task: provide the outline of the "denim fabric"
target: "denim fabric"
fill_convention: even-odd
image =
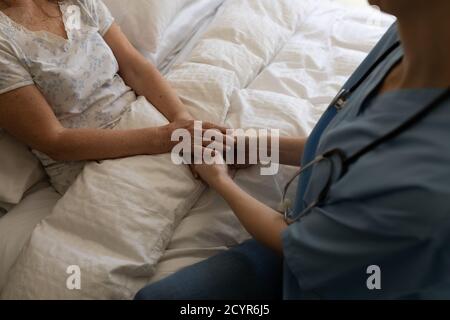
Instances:
[[[247,300],[251,299],[264,300],[282,299],[282,258],[254,240],[249,240],[241,245],[207,260],[186,268],[175,274],[159,282],[149,285],[136,294],[135,300]]]

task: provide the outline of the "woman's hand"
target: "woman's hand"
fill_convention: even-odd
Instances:
[[[228,128],[208,122],[201,122],[201,130],[195,127],[196,121],[192,119],[180,118],[172,122],[166,126],[168,136],[170,141],[173,132],[177,130],[182,129],[186,130],[190,133],[191,137],[195,137],[196,130],[200,131],[196,133],[201,134],[202,138],[206,131],[211,130],[215,130],[219,132],[225,136],[227,129]]]
[[[234,138],[229,137],[226,135],[227,131],[225,127],[208,122],[198,122],[194,120],[177,120],[162,128],[164,129],[163,140],[168,141],[169,153],[180,141],[178,140],[172,141],[172,137],[174,133],[178,130],[185,130],[189,135],[191,139],[191,145],[194,146],[195,141],[194,137],[200,137],[202,145],[206,147],[215,141],[204,139],[205,133],[212,130],[216,131],[216,136],[223,144],[223,150],[226,150],[227,141],[230,144],[234,143]],[[201,127],[195,124],[201,123]]]
[[[192,119],[190,119],[190,115],[189,114],[182,116],[177,119],[164,128],[165,130],[164,138],[163,139],[167,141],[169,145],[169,152],[181,141],[172,141],[172,137],[176,130],[186,130],[187,133],[189,133],[191,139],[190,144],[192,149],[186,151],[192,153],[195,147],[195,143],[199,143],[194,138],[196,135],[201,137],[201,146],[207,146],[214,142],[214,141],[204,139],[205,132],[209,130],[213,130],[217,131],[217,135],[221,136],[223,150],[226,150],[227,140],[229,144],[232,143],[228,140],[234,138],[227,137],[226,134],[227,128],[210,123],[204,122],[201,123],[201,130],[196,126],[196,122]],[[200,177],[196,170],[194,165],[189,165],[190,170],[195,179],[199,179]]]

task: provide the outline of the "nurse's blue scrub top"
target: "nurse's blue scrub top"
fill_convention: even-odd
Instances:
[[[284,299],[321,298],[391,299],[402,298],[450,298],[450,101],[446,101],[417,125],[362,157],[351,166],[347,174],[333,184],[325,205],[316,208],[307,216],[289,227],[283,235],[285,262]],[[342,149],[347,155],[351,155],[394,128],[435,99],[445,89],[425,89],[403,90],[377,95],[377,90],[387,74],[403,58],[403,51],[399,41],[397,26],[394,24],[344,87],[351,87],[384,53],[397,44],[397,48],[388,55],[353,94],[340,112],[332,105],[319,122],[308,141],[302,163],[307,164],[318,155],[336,148]],[[320,166],[299,181],[296,208],[297,212],[317,198],[313,181],[322,174]],[[369,290],[367,268],[373,264],[381,268],[381,290]]]

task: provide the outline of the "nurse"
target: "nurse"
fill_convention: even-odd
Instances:
[[[307,141],[294,138],[281,138],[280,162],[286,164],[303,164],[294,208],[287,208],[285,216],[257,201],[238,187],[229,176],[224,165],[201,165],[196,168],[199,175],[227,201],[243,225],[254,239],[226,252],[183,270],[166,279],[142,289],[136,299],[298,299],[312,298],[395,299],[450,298],[450,82],[450,0],[436,0],[432,3],[420,0],[370,0],[371,4],[377,5],[385,12],[396,15],[398,19],[346,84],[340,94],[323,116]]]

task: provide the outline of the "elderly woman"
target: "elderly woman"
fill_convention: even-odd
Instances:
[[[111,159],[137,155],[150,155],[170,152],[174,145],[171,139],[172,132],[179,128],[193,129],[193,119],[175,93],[153,65],[144,59],[132,46],[116,24],[102,1],[92,0],[68,0],[60,1],[38,0],[0,0],[0,127],[31,147],[42,162],[54,186],[60,193],[64,193],[81,171],[85,161]],[[135,130],[112,130],[130,105],[136,101],[136,95],[145,96],[171,123],[165,126]],[[221,128],[207,123],[204,128]]]
[[[244,226],[255,239],[229,251],[186,269],[139,292],[136,299],[226,299],[377,298],[450,298],[450,167],[449,129],[450,109],[450,1],[446,0],[370,0],[371,4],[379,6],[383,11],[397,16],[398,20],[358,69],[326,112],[307,141],[293,138],[280,140],[280,162],[297,166],[303,158],[295,205],[291,209],[286,201],[285,217],[256,200],[239,188],[227,174],[227,167],[220,165],[200,165],[195,169],[207,183],[226,199]]]

